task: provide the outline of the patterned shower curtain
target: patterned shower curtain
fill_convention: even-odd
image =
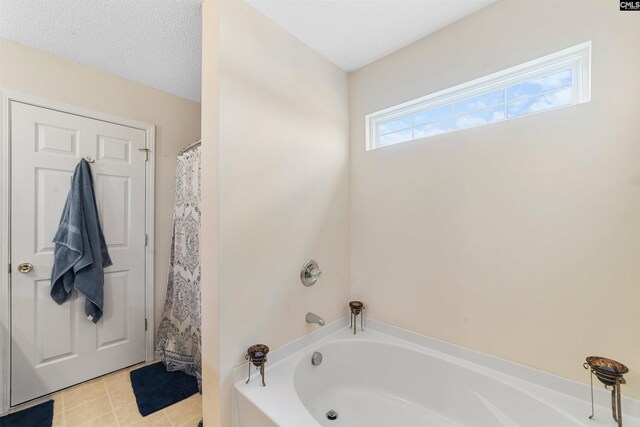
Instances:
[[[199,235],[200,229],[200,148],[198,147],[180,155],[177,162],[173,234],[167,292],[163,314],[156,337],[156,350],[160,355],[168,371],[182,371],[196,377],[201,389],[201,328]]]

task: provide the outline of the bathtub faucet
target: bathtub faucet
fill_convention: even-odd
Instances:
[[[320,325],[318,326],[323,326],[325,325],[325,321],[319,316],[311,312],[308,312],[305,319],[307,323],[314,323]]]

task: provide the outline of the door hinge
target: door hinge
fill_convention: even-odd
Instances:
[[[148,246],[148,234],[145,234],[145,246]]]
[[[148,161],[149,157],[150,148],[142,148],[138,150],[145,153],[145,161]]]
[[[148,322],[146,318],[145,319],[144,325],[145,331],[146,331],[148,327]]]
[[[12,272],[12,266],[9,262],[8,267],[8,273],[11,274]]]

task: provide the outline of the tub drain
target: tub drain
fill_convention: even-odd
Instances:
[[[336,411],[332,410],[331,410],[326,413],[326,415],[327,419],[331,420],[335,420],[338,418],[338,414]]]

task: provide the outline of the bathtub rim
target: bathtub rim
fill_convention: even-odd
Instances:
[[[536,385],[584,402],[590,404],[590,385],[491,355],[454,344],[372,319],[365,319],[365,329],[369,329],[402,341],[459,359],[503,374],[510,377]],[[348,318],[344,317],[278,348],[269,353],[269,361],[266,370],[267,386],[269,379],[269,369],[280,362],[313,345],[317,345],[343,328],[348,328]],[[247,377],[247,362],[233,369],[233,393],[241,393]],[[622,400],[622,405],[625,415],[640,419],[640,401],[623,395]],[[599,386],[594,385],[594,399],[596,405],[605,409],[610,407],[610,393]],[[256,374],[252,374],[252,382],[257,380]],[[586,370],[585,377],[589,376]]]

